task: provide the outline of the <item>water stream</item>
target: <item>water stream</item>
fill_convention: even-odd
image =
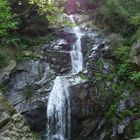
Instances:
[[[71,132],[71,110],[70,106],[69,87],[69,81],[67,77],[69,77],[74,74],[76,74],[81,71],[82,71],[83,67],[83,56],[81,50],[81,38],[83,34],[80,30],[80,26],[76,26],[71,29],[71,30],[76,36],[77,40],[76,41],[72,47],[71,54],[71,60],[72,70],[70,74],[63,76],[57,76],[55,80],[54,79],[54,84],[51,92],[50,93],[48,101],[47,114],[48,123],[47,124],[47,129],[46,140],[70,140]],[[68,16],[69,20],[73,23],[75,23],[73,16]]]
[[[82,71],[83,67],[83,57],[81,49],[81,38],[83,35],[83,34],[80,29],[79,26],[74,26],[76,27],[73,27],[72,31],[76,36],[77,39],[74,45],[73,46],[71,53],[71,57],[72,69],[72,73],[77,73],[81,71]],[[75,23],[73,16],[70,16],[70,21],[71,19],[72,23]]]

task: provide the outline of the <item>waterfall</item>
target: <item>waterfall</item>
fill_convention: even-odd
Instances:
[[[54,140],[52,139],[59,140],[64,140],[69,137],[70,133],[68,130],[69,129],[70,121],[69,117],[66,116],[70,116],[71,112],[70,111],[70,106],[69,93],[69,89],[68,91],[69,84],[67,80],[63,76],[59,76],[55,78],[54,85],[51,92],[49,96],[48,106],[47,110],[48,126],[47,130],[48,130],[47,136],[47,140]]]
[[[81,49],[81,38],[83,35],[83,34],[80,30],[79,26],[75,26],[72,30],[72,31],[76,36],[77,39],[73,46],[71,53],[71,57],[72,69],[72,73],[77,73],[81,71],[82,71],[83,67],[83,57]],[[75,23],[73,16],[71,14],[70,19],[72,23]]]
[[[49,95],[47,111],[47,120],[48,118],[47,125],[47,129],[46,140],[70,140],[71,130],[71,110],[70,106],[69,87],[70,83],[67,77],[73,75],[71,74],[76,74],[81,71],[82,71],[83,67],[83,56],[81,50],[81,40],[82,34],[79,27],[77,26],[76,26],[71,29],[74,34],[76,35],[77,39],[76,41],[72,47],[71,54],[71,58],[72,70],[70,74],[63,76],[57,76],[55,80],[54,79],[54,84],[52,90]],[[69,20],[70,19],[72,23],[75,23],[73,16],[69,16]]]

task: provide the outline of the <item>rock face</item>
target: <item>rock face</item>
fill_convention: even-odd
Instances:
[[[55,72],[60,74],[68,72],[71,70],[71,59],[70,54],[71,46],[75,41],[75,36],[72,35],[74,34],[68,33],[60,32],[59,39],[58,37],[55,41],[48,45],[48,44],[43,47],[43,52],[44,58],[50,65],[50,66]]]
[[[28,140],[26,139],[30,140],[34,140],[33,136],[29,128],[27,123],[23,117],[23,115],[22,117],[19,113],[18,114],[9,102],[1,95],[0,96],[0,139],[3,140]]]
[[[96,76],[97,73],[101,73],[100,77],[101,76],[105,74],[105,75],[111,72],[114,68],[112,67],[113,61],[110,60],[112,59],[105,58],[104,53],[104,49],[106,49],[106,45],[103,40],[104,39],[100,38],[98,44],[92,46],[90,50],[86,55],[87,59],[85,59],[86,63],[87,71],[88,72],[84,74],[88,80],[83,83],[73,85],[71,88],[71,101],[72,123],[72,139],[75,140],[79,139],[80,140],[104,140],[108,139],[115,140],[122,140],[129,139],[131,136],[132,132],[129,131],[134,128],[133,127],[133,116],[129,115],[128,116],[126,115],[122,120],[122,113],[123,115],[126,110],[131,110],[135,108],[136,106],[137,99],[137,95],[136,94],[131,97],[131,96],[127,99],[122,99],[116,107],[115,116],[114,118],[120,123],[116,124],[109,124],[110,122],[106,116],[105,113],[107,113],[109,108],[112,104],[115,98],[113,91],[111,87],[112,82],[111,84],[109,81],[98,81],[98,78],[101,78]],[[118,81],[114,79],[114,84]],[[104,62],[100,63],[99,62],[101,61],[100,60]],[[85,77],[82,74],[81,77]],[[124,95],[125,97],[125,93],[123,93]],[[93,42],[91,43],[94,43],[94,39]]]
[[[5,68],[1,70],[0,71],[0,84],[7,80],[8,80],[12,70],[16,67],[16,62],[11,60],[8,66]]]
[[[114,71],[116,65],[110,54],[110,49],[108,45],[108,41],[107,44],[105,38],[97,34],[99,33],[94,30],[91,31],[88,25],[82,29],[87,32],[87,35],[83,36],[81,40],[82,42],[82,46],[84,57],[85,62],[84,63],[86,68],[80,75],[85,81],[81,83],[74,84],[70,87],[71,101],[72,122],[72,126],[71,130],[72,140],[104,140],[108,139],[113,140],[126,140],[131,138],[132,134],[133,126],[133,122],[135,117],[130,112],[136,107],[138,95],[134,92],[132,96],[127,97],[129,93],[126,89],[122,90],[122,94],[124,98],[118,99],[118,105],[112,105],[114,101],[117,97],[114,94],[114,90],[111,85],[116,85],[119,83],[119,79],[117,75],[114,75],[113,80],[111,81],[107,79],[102,79],[103,77],[108,75]],[[90,36],[90,30],[92,34]],[[110,109],[111,105],[113,107]],[[113,114],[112,111],[110,111],[113,110]]]
[[[126,89],[122,90],[121,96],[126,97],[119,99],[118,104],[114,106],[113,101],[118,99],[114,92],[112,86],[120,83],[118,75],[112,75],[106,78],[107,75],[114,71],[115,67],[116,66],[111,54],[111,49],[106,42],[105,38],[99,34],[99,30],[92,25],[92,21],[90,21],[88,16],[80,17],[76,15],[75,18],[84,34],[81,39],[81,43],[84,62],[84,70],[76,75],[70,75],[69,79],[70,83],[71,116],[71,140],[127,140],[131,137],[133,126],[133,120],[138,117],[133,115],[127,110],[134,110],[137,104],[138,104],[137,99],[140,95],[139,90],[128,98],[129,92],[126,84]],[[0,105],[0,132],[1,134],[0,139],[9,140],[9,136],[13,140],[28,140],[32,139],[29,129],[26,125],[26,122],[20,114],[24,115],[28,122],[32,131],[37,132],[41,132],[46,130],[46,125],[47,117],[46,111],[48,99],[48,95],[52,89],[52,87],[54,80],[57,75],[65,75],[71,71],[71,57],[70,57],[72,46],[76,40],[76,36],[72,33],[68,31],[71,30],[67,27],[56,32],[56,40],[43,46],[40,50],[41,57],[21,63],[16,66],[12,65],[6,74],[0,74],[0,83],[4,79],[9,79],[8,88],[4,94],[14,107],[16,111],[6,102],[6,106],[2,104],[2,108]],[[131,54],[133,63],[139,65],[139,44],[133,46]],[[14,73],[10,74],[12,69],[14,69]],[[0,104],[4,100],[0,98]],[[85,23],[85,18],[89,21]],[[8,105],[8,110],[4,108]],[[111,112],[108,111],[111,106]],[[114,116],[112,121],[111,119],[112,115]],[[8,78],[4,77],[8,74]],[[113,77],[113,81],[109,80]]]
[[[32,60],[19,64],[16,68],[15,73],[10,80],[10,83],[7,91],[5,94],[6,98],[10,101],[17,111],[25,116],[28,121],[30,125],[32,130],[36,132],[39,132],[45,129],[46,115],[46,104],[47,102],[46,97],[49,92],[51,88],[51,81],[55,78],[55,74],[53,70],[51,70],[48,64],[48,63],[45,62],[40,60]]]
[[[11,63],[12,67],[10,67],[10,71],[8,68],[8,74],[5,70],[6,75],[8,75],[8,88],[7,88],[5,93],[4,94],[9,101],[11,102],[14,107],[20,114],[24,115],[28,122],[32,131],[37,132],[41,132],[46,130],[46,120],[47,122],[46,114],[47,104],[49,92],[50,92],[53,84],[53,80],[55,79],[56,75],[66,73],[70,71],[71,69],[71,58],[70,56],[71,46],[75,41],[76,40],[75,36],[71,33],[66,32],[62,31],[58,31],[61,33],[58,36],[56,33],[56,37],[55,41],[51,42],[51,44],[44,45],[40,50],[37,50],[40,57],[37,57],[37,58],[33,60],[29,60],[19,64],[15,67],[16,66]],[[11,75],[11,70],[13,69],[14,66],[14,71]],[[5,76],[1,74],[1,80]],[[30,53],[26,52],[27,56],[29,54],[30,56]],[[9,80],[9,76],[10,74],[10,78]]]
[[[68,73],[71,69],[71,58],[70,56],[71,46],[75,41],[75,37],[73,34],[60,31],[60,35],[55,35],[57,36],[55,41],[51,42],[51,44],[44,45],[38,52],[41,57],[37,58],[33,60],[29,60],[19,64],[16,67],[11,63],[12,66],[14,66],[14,73],[11,75],[8,83],[8,87],[5,93],[4,94],[9,101],[11,102],[14,107],[20,114],[24,115],[28,122],[32,131],[36,132],[40,132],[45,131],[47,118],[46,117],[46,111],[49,92],[50,92],[53,84],[53,80],[54,80],[57,74]],[[10,75],[11,70],[7,73]],[[3,75],[0,76],[4,77]]]
[[[131,52],[130,56],[131,55],[132,62],[137,65],[140,66],[140,42],[136,43],[135,43],[132,48]]]

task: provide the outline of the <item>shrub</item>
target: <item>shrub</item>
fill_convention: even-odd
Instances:
[[[17,22],[13,21],[13,19],[12,15],[10,11],[10,7],[8,1],[6,0],[0,0],[0,37],[2,37],[7,34],[7,33],[9,29],[13,29],[16,28]]]
[[[135,71],[131,73],[130,78],[136,86],[139,86],[140,84],[140,72]]]
[[[139,119],[137,120],[136,120],[134,124],[135,126],[134,133],[133,137],[136,138],[140,137],[140,119]]]

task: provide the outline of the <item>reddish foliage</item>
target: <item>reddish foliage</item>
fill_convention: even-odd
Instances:
[[[68,0],[67,5],[67,13],[70,14],[75,14],[77,10],[76,1],[77,0]]]
[[[92,4],[91,4],[90,0],[72,0],[68,0],[67,3],[66,7],[68,15],[69,14],[75,14],[80,12],[81,10],[86,12],[89,11],[97,9],[96,8],[96,6]],[[77,7],[76,2],[78,1],[80,3],[80,7],[81,8]]]

